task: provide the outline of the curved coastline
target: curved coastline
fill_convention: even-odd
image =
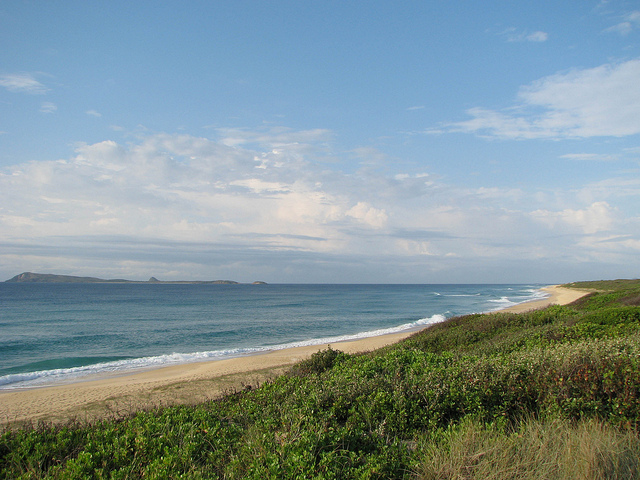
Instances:
[[[227,359],[175,365],[124,375],[106,377],[69,384],[0,392],[0,424],[16,424],[41,421],[62,422],[74,418],[84,422],[112,416],[117,416],[143,409],[176,404],[192,404],[216,398],[223,394],[256,385],[283,372],[291,365],[331,345],[347,353],[356,353],[374,350],[397,342],[415,333],[416,328],[400,332],[332,343],[325,343],[275,350]],[[540,289],[549,295],[545,298],[508,307],[498,311],[518,313],[551,305],[571,303],[589,292],[554,285]]]
[[[521,313],[536,309],[544,308],[551,305],[565,305],[571,303],[588,294],[589,292],[585,290],[580,290],[563,287],[559,285],[552,285],[539,289],[549,295],[545,298],[517,304],[498,311],[502,312]]]

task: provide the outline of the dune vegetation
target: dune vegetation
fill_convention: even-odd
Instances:
[[[640,280],[620,280],[607,282],[581,282],[565,286],[589,289],[593,292],[570,305],[552,307],[520,314],[508,313],[479,314],[453,318],[418,333],[397,344],[365,354],[351,355],[329,348],[292,367],[289,372],[255,388],[246,389],[200,405],[159,408],[90,424],[40,425],[7,428],[0,436],[0,478],[266,478],[337,479],[360,478],[476,479],[548,479],[640,479],[640,440],[637,433],[640,416]]]

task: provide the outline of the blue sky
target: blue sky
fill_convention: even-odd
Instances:
[[[540,2],[330,1],[137,2],[7,1],[0,4],[0,279],[25,271],[139,279],[231,279],[242,281],[344,283],[551,283],[604,278],[638,278],[640,254],[640,4],[628,1]]]

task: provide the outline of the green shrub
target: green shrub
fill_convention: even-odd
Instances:
[[[299,362],[292,367],[289,372],[290,375],[303,376],[314,374],[318,374],[332,368],[336,364],[341,362],[348,358],[348,355],[341,351],[332,349],[329,344],[328,349],[312,354],[310,358]]]

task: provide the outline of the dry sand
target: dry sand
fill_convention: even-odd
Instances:
[[[125,375],[102,378],[64,385],[0,392],[0,425],[46,422],[62,422],[72,419],[87,421],[111,417],[119,417],[141,409],[178,404],[193,404],[217,398],[226,393],[253,387],[283,372],[293,364],[327,348],[327,344],[274,351],[262,354],[221,360],[172,366]],[[587,294],[583,291],[552,286],[542,289],[551,295],[547,298],[515,306],[502,310],[517,313],[545,307],[552,304],[567,304]],[[394,343],[415,333],[415,331],[406,332],[332,344],[333,348],[349,353],[370,351]]]
[[[503,312],[521,313],[532,310],[546,307],[553,304],[562,305],[568,304],[590,293],[588,290],[571,289],[556,285],[543,288],[541,290],[549,294],[550,296],[546,298],[520,304],[501,310]]]

